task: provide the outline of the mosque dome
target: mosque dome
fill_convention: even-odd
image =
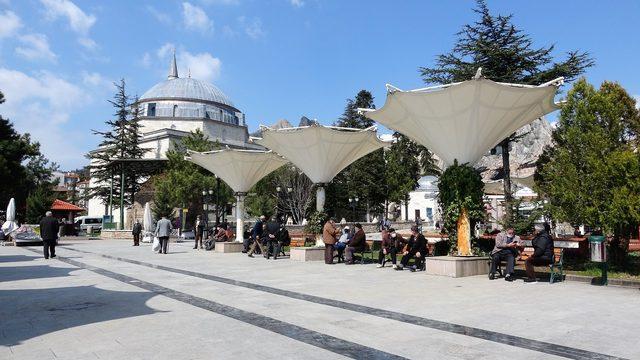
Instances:
[[[232,101],[218,88],[212,84],[189,77],[181,79],[178,75],[175,52],[170,67],[167,79],[155,85],[142,95],[138,102],[142,107],[145,117],[162,119],[171,118],[196,119],[208,119],[238,125],[245,126],[243,113],[235,107]]]
[[[167,99],[181,100],[200,101],[211,102],[224,105],[235,108],[232,101],[219,89],[214,85],[198,80],[190,78],[180,78],[176,77],[160,82],[144,93],[140,99],[141,102],[146,102],[154,100],[169,100]]]

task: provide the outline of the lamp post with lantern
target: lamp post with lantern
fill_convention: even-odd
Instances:
[[[349,198],[348,200],[352,210],[352,216],[354,223],[356,220],[356,210],[357,204],[359,201],[359,197],[357,196],[354,198]]]

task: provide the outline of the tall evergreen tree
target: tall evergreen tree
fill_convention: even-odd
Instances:
[[[408,219],[408,211],[409,193],[417,187],[421,172],[421,166],[420,161],[417,155],[419,153],[417,144],[398,132],[394,133],[394,144],[385,152],[385,162],[384,175],[387,192],[387,201],[398,203],[404,203],[406,220]]]
[[[564,60],[555,62],[553,57],[554,45],[536,48],[531,37],[512,23],[513,15],[492,15],[484,0],[478,0],[475,11],[479,16],[479,20],[471,24],[464,25],[461,31],[456,34],[458,38],[451,52],[438,55],[434,67],[421,67],[419,70],[426,84],[444,84],[469,80],[473,77],[478,68],[482,68],[482,74],[489,79],[500,82],[538,85],[562,76],[567,81],[572,81],[595,63],[587,52],[575,51],[568,52]],[[509,145],[514,139],[512,135],[501,142],[505,198],[507,211],[510,211],[512,199],[509,158]]]
[[[327,204],[331,205],[326,209],[338,216],[350,217],[348,212],[349,206],[348,198],[360,197],[359,206],[369,213],[378,214],[382,212],[386,196],[386,188],[382,174],[384,174],[384,149],[379,149],[359,159],[350,165],[334,178],[333,182],[329,187]],[[335,125],[341,127],[366,129],[374,125],[374,121],[358,113],[357,108],[375,108],[374,99],[371,93],[366,90],[360,90],[354,99],[348,99],[344,112]]]
[[[140,110],[136,100],[132,103],[126,92],[126,85],[123,78],[119,83],[114,83],[116,90],[113,99],[108,101],[115,110],[113,119],[105,121],[108,129],[104,131],[93,130],[94,134],[102,136],[102,140],[99,144],[99,149],[86,155],[91,161],[90,169],[92,177],[97,185],[91,189],[90,197],[98,196],[102,198],[104,205],[108,203],[111,191],[111,185],[113,180],[113,199],[119,199],[123,168],[122,162],[115,165],[112,160],[122,160],[141,159],[145,152],[139,145],[139,120]],[[144,175],[135,164],[127,164],[124,169],[124,181],[125,185],[124,194],[125,204],[129,205],[133,203],[135,193],[139,188],[139,178]]]
[[[24,221],[26,199],[29,194],[40,186],[50,186],[51,174],[57,169],[57,165],[48,161],[40,152],[40,143],[32,141],[28,133],[20,134],[15,130],[12,123],[0,115],[0,175],[0,207],[6,207],[10,199],[15,198],[17,209],[17,215],[20,221]],[[3,93],[0,91],[0,104],[4,103],[5,99]]]
[[[640,157],[637,152],[637,140],[640,136],[640,113],[633,98],[618,83],[604,82],[597,90],[583,79],[573,86],[561,111],[558,125],[553,134],[553,144],[546,148],[538,162],[536,181],[540,192],[548,201],[545,208],[554,220],[602,227],[604,231],[614,235],[614,243],[625,244],[640,224]]]

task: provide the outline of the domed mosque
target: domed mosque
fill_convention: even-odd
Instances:
[[[183,78],[179,77],[175,55],[174,53],[171,63],[167,79],[155,85],[142,95],[138,102],[143,114],[140,119],[141,131],[140,147],[149,149],[144,158],[165,159],[166,151],[192,131],[199,129],[212,140],[233,148],[260,148],[256,145],[248,143],[249,135],[247,126],[245,122],[245,116],[221,90],[212,84],[189,77]]]

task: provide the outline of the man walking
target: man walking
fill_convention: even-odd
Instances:
[[[265,216],[261,215],[254,225],[252,229],[251,234],[249,238],[243,240],[243,253],[249,252],[250,245],[252,245],[252,241],[257,243],[262,236],[263,228],[263,224],[265,220]],[[261,252],[262,250],[261,246],[260,248]]]
[[[160,245],[160,249],[158,253],[162,253],[167,254],[167,249],[169,238],[172,228],[171,222],[164,215],[157,223],[155,232],[155,236],[159,237]]]
[[[142,226],[139,220],[137,218],[132,228],[133,242],[133,246],[139,246],[140,236],[142,232]]]
[[[56,257],[55,252],[55,248],[60,226],[58,220],[53,217],[51,211],[47,211],[44,218],[43,217],[40,223],[40,234],[43,241],[44,247],[44,258],[47,259]]]

